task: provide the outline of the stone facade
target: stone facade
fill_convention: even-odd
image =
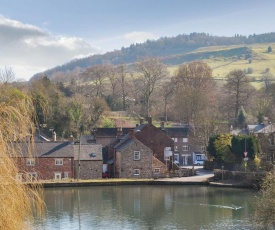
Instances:
[[[152,178],[152,164],[153,154],[152,150],[147,147],[139,141],[135,139],[130,139],[125,142],[121,146],[117,148],[115,155],[115,176],[119,178]],[[136,158],[135,155],[135,150],[136,151]]]
[[[102,146],[97,144],[88,144],[84,145],[74,145],[74,150],[75,168],[74,173],[75,171],[75,178],[84,179],[98,179],[102,178],[103,163],[102,156]]]

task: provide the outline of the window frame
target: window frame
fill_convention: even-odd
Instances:
[[[184,137],[182,140],[183,143],[188,143],[188,137]]]
[[[29,166],[35,166],[35,159],[33,158],[27,158],[26,161],[26,165]]]
[[[153,170],[154,174],[160,174],[160,168],[154,168]]]
[[[55,158],[55,165],[60,166],[60,165],[64,165],[64,159],[62,158]],[[63,163],[58,163],[58,161],[61,161]]]
[[[134,169],[134,176],[140,176],[140,169]]]
[[[182,150],[183,151],[189,151],[190,149],[190,145],[183,145]]]
[[[27,181],[32,181],[30,182],[34,181],[37,181],[37,172],[28,172],[27,175]]]
[[[134,161],[136,161],[140,160],[141,157],[140,152],[141,151],[134,151]],[[137,156],[137,154],[138,154],[138,155]]]
[[[60,172],[54,172],[54,180],[62,180],[62,173]],[[60,177],[60,178],[59,179],[59,177]]]

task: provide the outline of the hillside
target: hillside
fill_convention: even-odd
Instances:
[[[162,58],[163,62],[169,66],[172,72],[174,67],[180,64],[196,60],[202,60],[208,63],[213,69],[213,75],[217,78],[222,77],[227,74],[230,70],[238,68],[243,69],[252,68],[252,75],[257,78],[269,68],[270,73],[274,72],[274,59],[275,57],[273,52],[267,53],[268,46],[274,46],[275,40],[275,33],[270,33],[266,34],[246,36],[222,37],[212,36],[202,33],[195,33],[188,35],[178,35],[177,37],[165,38],[161,38],[155,41],[150,41],[140,44],[131,45],[130,47],[100,55],[94,55],[86,58],[78,59],[57,67],[48,70],[42,73],[36,74],[33,78],[43,75],[47,75],[54,80],[55,73],[67,73],[76,69],[83,70],[91,66],[109,63],[116,65],[124,63],[127,64],[136,62],[140,57],[149,56],[158,57]],[[251,59],[250,63],[249,65],[249,59]]]

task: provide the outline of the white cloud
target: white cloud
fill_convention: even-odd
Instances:
[[[22,23],[18,21],[12,20],[0,15],[0,62],[2,66],[7,66],[13,68],[17,77],[28,79],[35,73],[63,64],[79,56],[85,56],[97,53],[99,53],[100,49],[92,46],[80,38],[60,35],[57,36],[53,35],[47,31],[32,25]]]
[[[155,34],[146,32],[142,32],[134,31],[135,32],[128,33],[124,35],[124,37],[125,39],[130,41],[132,43],[142,43],[149,39],[149,40],[153,40],[159,38],[157,37],[160,37]]]

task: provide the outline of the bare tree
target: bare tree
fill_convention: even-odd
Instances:
[[[176,88],[173,101],[175,114],[178,120],[182,122],[188,123],[191,121],[194,123],[199,116],[214,100],[215,84],[212,77],[212,71],[210,67],[206,63],[200,62],[193,62],[180,66],[176,72]]]
[[[227,76],[227,82],[224,86],[223,89],[226,94],[227,102],[228,109],[232,109],[234,122],[236,122],[239,112],[242,106],[245,108],[248,106],[253,94],[255,93],[255,90],[251,85],[247,76],[245,72],[241,70],[232,70]]]
[[[103,92],[104,82],[107,77],[110,70],[110,67],[107,65],[97,65],[99,66],[94,66],[89,68],[81,74],[86,78],[86,80],[91,80],[92,91],[94,91],[96,97],[100,98],[103,96]]]
[[[151,98],[152,95],[158,84],[161,80],[162,79],[168,75],[166,67],[165,67],[159,59],[155,58],[146,58],[144,59],[139,61],[136,66],[137,66],[137,71],[139,72],[140,76],[143,81],[143,88],[139,90],[141,90],[144,98],[144,102],[146,111],[146,117],[150,116]]]
[[[176,86],[175,80],[174,78],[170,78],[172,79],[168,82],[164,82],[162,85],[161,93],[163,98],[164,104],[164,112],[165,120],[167,123],[168,119],[168,109],[167,111],[168,105],[173,96],[175,89],[175,84]]]
[[[0,82],[5,83],[10,83],[16,80],[15,74],[12,68],[8,67],[4,67],[3,69],[0,69]]]

